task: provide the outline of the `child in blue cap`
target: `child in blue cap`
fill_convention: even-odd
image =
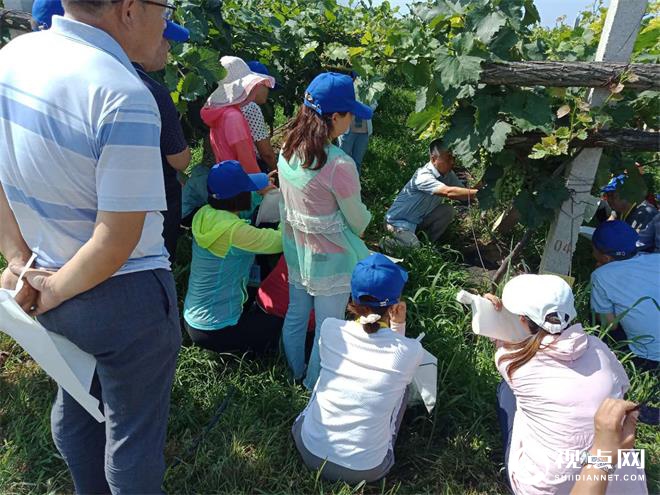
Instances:
[[[316,336],[304,382],[308,389],[313,388],[319,373],[318,333],[326,317],[343,318],[350,291],[351,274],[357,262],[370,254],[361,238],[372,217],[362,201],[358,173],[353,159],[331,142],[347,130],[353,115],[371,119],[372,110],[356,100],[352,81],[349,76],[329,72],[318,75],[306,89],[304,101],[295,118],[289,125],[278,163],[280,186],[283,197],[281,217],[283,225],[283,247],[289,275],[290,302],[283,329],[283,345],[294,379],[301,379],[305,373],[305,340],[307,324],[311,309],[316,311]]]
[[[385,477],[394,464],[393,448],[407,403],[407,389],[422,358],[423,350],[419,341],[405,336],[406,305],[399,300],[408,277],[407,272],[381,254],[373,254],[359,262],[353,271],[351,282],[352,299],[347,311],[354,317],[350,320],[328,318],[323,322],[320,332],[320,349],[321,371],[309,404],[296,420],[292,428],[295,444],[305,464],[312,470],[322,469],[321,476],[331,481],[342,481],[353,484],[362,481],[372,482]]]
[[[281,319],[269,315],[253,307],[244,310],[243,306],[247,298],[246,287],[256,254],[274,254],[282,252],[281,232],[277,230],[256,228],[237,216],[239,212],[251,208],[251,191],[263,190],[269,186],[269,177],[264,173],[247,174],[237,161],[228,160],[212,166],[208,176],[208,204],[200,209],[193,218],[192,225],[193,243],[189,282],[185,300],[183,314],[186,328],[193,342],[202,347],[217,352],[239,352],[252,351],[259,354],[271,348],[277,343],[281,328]]]
[[[592,289],[591,298],[591,309],[599,315],[603,326],[613,322],[617,316],[625,313],[619,322],[624,332],[615,330],[611,335],[618,340],[629,340],[629,348],[635,355],[637,364],[646,369],[655,369],[660,361],[660,311],[657,306],[660,302],[660,253],[638,253],[637,242],[638,236],[634,229],[624,221],[615,220],[602,223],[594,232],[592,237],[593,251],[598,266],[591,276]]]

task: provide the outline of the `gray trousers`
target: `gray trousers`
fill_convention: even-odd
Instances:
[[[175,286],[171,272],[164,270],[151,270],[112,277],[96,287],[68,301],[39,317],[39,321],[48,329],[64,336],[98,360],[91,393],[101,401],[106,423],[98,423],[67,393],[60,388],[51,412],[52,437],[71,473],[76,493],[150,494],[160,493],[165,469],[164,450],[171,389],[181,338]]]
[[[453,206],[449,204],[442,203],[435,208],[430,214],[426,216],[418,227],[421,230],[425,231],[432,242],[437,242],[445,232],[455,215],[455,210]],[[391,238],[386,241],[385,246],[396,246],[410,248],[416,248],[420,246],[420,242],[415,232],[405,229],[396,227],[386,223],[386,230],[391,234]]]
[[[395,461],[393,450],[389,450],[380,465],[374,468],[367,470],[353,470],[316,456],[307,449],[304,444],[301,437],[301,430],[304,419],[304,415],[299,415],[292,427],[292,434],[296,447],[299,452],[304,463],[308,468],[315,471],[322,468],[321,476],[328,481],[343,481],[350,484],[360,483],[361,481],[372,482],[379,480],[387,475],[393,466]],[[410,387],[408,387],[405,392],[396,418],[395,429],[392,440],[392,447],[395,443],[407,405],[410,392]]]

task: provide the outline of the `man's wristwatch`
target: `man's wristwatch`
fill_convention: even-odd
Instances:
[[[588,450],[583,450],[580,455],[579,460],[581,466],[590,465],[602,470],[607,474],[611,474],[615,471],[616,467],[609,462],[610,458],[606,458],[600,457],[590,454]]]

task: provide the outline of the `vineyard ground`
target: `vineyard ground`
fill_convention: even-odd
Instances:
[[[297,413],[305,406],[309,394],[287,381],[285,360],[280,356],[256,363],[231,356],[215,356],[185,343],[180,355],[173,393],[166,456],[169,465],[178,457],[182,462],[167,472],[165,487],[168,493],[400,493],[484,494],[505,493],[501,469],[502,451],[495,410],[495,388],[499,379],[493,363],[493,350],[490,343],[472,336],[469,329],[469,316],[453,299],[459,287],[479,288],[471,285],[459,251],[471,243],[471,222],[480,241],[489,236],[480,215],[473,213],[450,229],[446,244],[437,250],[427,245],[405,256],[405,266],[412,271],[407,289],[410,335],[426,332],[425,346],[439,357],[438,405],[430,416],[419,406],[407,411],[395,450],[397,464],[387,479],[376,485],[351,487],[343,484],[327,484],[302,466],[288,432]],[[10,353],[0,371],[0,493],[51,493],[72,492],[72,486],[64,464],[53,446],[49,430],[49,410],[55,386],[7,337],[0,337],[0,350]],[[366,238],[375,244],[382,235],[382,216],[399,188],[426,159],[426,150],[403,125],[415,102],[412,93],[395,89],[385,94],[374,122],[375,131],[363,169],[363,195],[374,216]],[[575,290],[581,320],[587,324],[592,320],[588,308],[588,275],[592,267],[588,243],[580,241],[574,265],[579,268]],[[638,429],[638,447],[646,448],[650,493],[657,492],[659,475],[660,433],[643,425]],[[659,382],[633,369],[621,353],[633,385],[632,399],[643,400]],[[232,387],[236,390],[218,424],[203,438],[197,452],[186,453]],[[183,238],[177,253],[183,265],[175,268],[179,296],[182,301],[188,276],[185,264],[190,257],[189,239]],[[540,234],[524,253],[527,265],[535,269],[543,242]]]

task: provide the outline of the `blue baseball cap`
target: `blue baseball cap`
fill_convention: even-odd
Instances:
[[[608,184],[601,188],[601,192],[605,193],[612,192],[616,191],[619,187],[623,185],[626,179],[626,174],[621,174],[611,179]]]
[[[267,67],[262,63],[256,60],[248,61],[247,64],[251,71],[263,75],[270,76],[270,73]],[[281,88],[276,82],[274,87],[272,89],[276,90]]]
[[[352,301],[357,304],[375,307],[385,307],[397,304],[408,278],[408,272],[380,253],[375,253],[358,262],[352,273],[351,283]],[[371,296],[377,301],[364,301],[359,298],[365,296]]]
[[[350,76],[338,73],[331,72],[327,72],[317,75],[306,89],[304,99],[304,105],[312,109],[321,115],[330,114],[337,112],[350,112],[360,119],[371,119],[373,115],[373,110],[368,106],[357,101],[355,97],[353,82]]]
[[[40,28],[38,29],[50,29],[53,15],[64,15],[64,10],[60,0],[35,0],[32,6],[32,17]]]
[[[616,258],[625,258],[629,257],[637,252],[637,248],[638,234],[632,227],[622,220],[604,221],[594,232],[592,238],[592,244],[598,251]]]
[[[166,20],[166,27],[162,35],[167,39],[176,42],[185,42],[189,40],[190,36],[189,30],[182,26],[170,20]]]
[[[243,169],[240,163],[235,160],[227,160],[214,165],[209,172],[207,180],[207,188],[210,195],[216,199],[227,199],[235,196],[242,192],[247,192],[260,190],[269,185],[269,179],[266,173],[247,174]]]

